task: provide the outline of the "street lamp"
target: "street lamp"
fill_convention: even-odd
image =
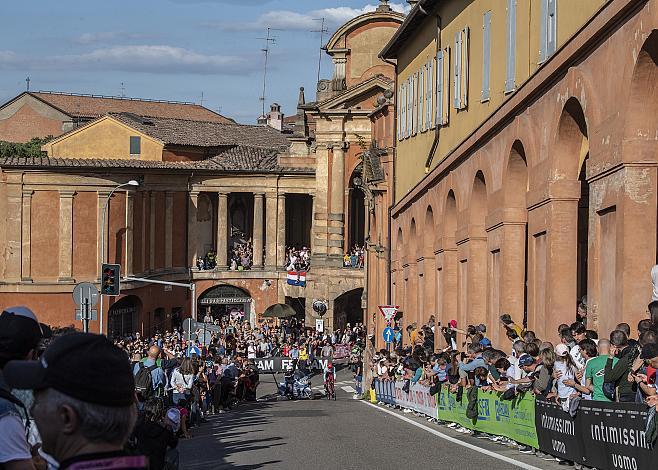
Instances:
[[[108,195],[104,203],[102,216],[101,231],[101,247],[99,269],[99,279],[102,280],[102,266],[105,262],[105,224],[107,216],[107,211],[110,199],[117,190],[121,188],[130,186],[135,187],[139,186],[139,182],[135,180],[131,180],[126,183],[121,184],[115,187]],[[103,335],[103,299],[102,286],[101,285],[100,294],[99,319],[99,333]]]

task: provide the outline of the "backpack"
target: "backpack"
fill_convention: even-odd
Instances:
[[[154,393],[153,381],[151,372],[157,368],[157,363],[147,368],[141,361],[139,364],[139,369],[135,377],[135,386],[137,393],[141,395],[145,401],[146,400],[152,397]]]
[[[29,441],[30,425],[31,420],[27,409],[21,400],[20,400],[9,391],[4,389],[0,388],[0,398],[5,400],[14,405],[21,410],[22,410],[25,416],[25,435],[26,441]],[[1,464],[0,468],[3,468]]]

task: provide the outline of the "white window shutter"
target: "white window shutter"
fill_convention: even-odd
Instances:
[[[407,124],[407,137],[411,137],[411,119],[413,104],[413,91],[411,87],[411,75],[407,80],[407,120],[406,118]]]
[[[548,38],[548,0],[541,0],[540,23],[540,42],[539,61],[540,63],[544,62],[548,56],[547,48],[548,46],[547,42]]]
[[[443,105],[442,124],[446,126],[449,122],[450,108],[450,102],[451,64],[451,50],[449,46],[444,49],[443,58],[444,67],[443,72]]]
[[[460,76],[461,80],[460,87],[460,101],[461,109],[465,109],[468,105],[468,95],[469,63],[469,41],[470,31],[467,25],[461,32],[461,50],[462,54],[461,59],[461,67]]]
[[[492,11],[486,11],[483,17],[483,58],[482,81],[481,100],[486,101],[490,99],[490,70],[491,48],[491,21]]]
[[[517,0],[508,0],[507,13],[507,47],[506,70],[505,92],[510,92],[515,89],[516,51],[516,12]]]
[[[443,82],[444,62],[443,51],[439,51],[437,54],[436,63],[436,95],[435,99],[436,103],[435,122],[436,126],[441,126],[443,123],[443,104],[444,100],[443,95]]]
[[[462,38],[461,31],[455,33],[454,53],[453,82],[453,105],[455,109],[460,109],[461,105],[461,75],[462,41],[461,43]]]
[[[547,42],[546,40],[547,48],[547,58],[551,56],[556,51],[557,47],[557,37],[556,39],[557,31],[557,0],[548,0],[547,11]]]
[[[420,132],[425,131],[425,126],[423,117],[424,115],[424,95],[425,87],[424,83],[425,73],[424,66],[422,66],[419,72],[418,89],[418,128]]]
[[[434,95],[434,91],[432,87],[434,82],[434,59],[430,59],[430,60],[427,64],[427,77],[425,77],[425,82],[427,85],[427,90],[425,90],[425,119],[427,122],[427,129],[434,129],[434,119],[432,119],[434,115],[432,107],[432,98]]]

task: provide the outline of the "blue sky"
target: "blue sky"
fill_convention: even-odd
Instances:
[[[275,29],[276,44],[271,47],[266,103],[279,102],[287,115],[294,114],[299,85],[306,87],[307,100],[314,99],[320,36],[317,18],[325,17],[330,35],[343,21],[376,7],[378,0],[51,0],[10,1],[1,1],[3,27],[0,31],[0,102],[4,101],[25,90],[27,76],[31,78],[30,90],[50,90],[120,96],[123,84],[126,96],[199,102],[203,91],[203,105],[246,123],[253,123],[261,110],[259,97],[262,92],[263,54],[264,37],[268,26]],[[331,74],[330,60],[325,56],[322,62],[322,76],[328,79]],[[407,3],[403,0],[390,2],[397,11]]]

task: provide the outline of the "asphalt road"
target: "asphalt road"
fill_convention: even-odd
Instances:
[[[275,391],[275,382],[272,376],[262,376],[258,403],[242,404],[233,411],[209,418],[208,422],[193,430],[193,438],[180,443],[181,469],[189,470],[212,469],[351,469],[373,469],[384,470],[401,468],[479,470],[526,468],[527,469],[560,469],[556,462],[548,462],[531,455],[520,454],[517,450],[499,444],[465,435],[413,415],[371,405],[352,398],[351,375],[344,371],[337,375],[337,401],[321,398],[303,401],[271,400],[267,398]],[[323,379],[317,378],[311,383],[319,389]]]

